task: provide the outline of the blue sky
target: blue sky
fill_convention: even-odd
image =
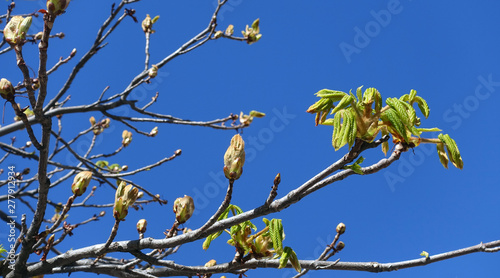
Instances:
[[[260,18],[262,39],[254,45],[220,39],[173,60],[160,70],[159,78],[137,90],[135,97],[144,105],[158,90],[160,97],[150,110],[192,120],[211,120],[242,111],[258,110],[268,114],[264,119],[257,119],[243,132],[248,154],[243,176],[235,184],[233,203],[247,210],[261,205],[266,199],[275,174],[281,173],[280,198],[347,153],[346,146],[335,153],[331,145],[331,127],[314,125],[314,116],[304,112],[316,99],[314,93],[324,88],[346,91],[362,86],[378,88],[384,98],[397,97],[415,88],[431,107],[430,117],[421,124],[426,127],[439,127],[457,141],[464,161],[464,169],[443,169],[433,146],[424,145],[402,155],[401,159],[390,167],[371,176],[353,176],[314,193],[282,212],[269,216],[283,219],[286,236],[284,244],[293,247],[300,259],[313,259],[332,241],[337,223],[344,222],[348,229],[341,238],[347,246],[332,260],[392,262],[418,258],[423,249],[432,255],[498,239],[500,229],[498,197],[500,192],[495,163],[500,150],[496,140],[500,134],[495,118],[500,88],[498,17],[500,1],[438,1],[288,1],[286,5],[275,1],[253,1],[233,0],[222,9],[218,23],[221,30],[233,23],[236,34],[256,18]],[[182,156],[156,169],[138,175],[134,180],[171,202],[165,206],[150,205],[139,211],[132,211],[121,225],[117,240],[136,238],[135,222],[144,217],[150,222],[145,236],[160,238],[173,221],[171,206],[175,198],[188,194],[195,198],[197,212],[185,226],[196,229],[215,211],[224,197],[226,183],[221,184],[222,158],[234,131],[222,131],[199,127],[162,125],[156,138],[148,138],[135,134],[132,144],[110,162],[140,167],[170,155],[177,149],[183,149]],[[71,100],[66,105],[81,105],[95,100],[106,86],[112,86],[108,94],[120,92],[144,67],[144,36],[140,26],[127,19],[108,40],[109,44],[84,68],[70,89]],[[141,21],[147,13],[160,16],[151,39],[151,63],[158,62],[207,26],[216,1],[142,1],[131,6]],[[78,48],[76,58],[50,76],[49,97],[57,92],[75,64],[89,48],[100,25],[109,13],[110,5],[77,0],[71,2],[67,13],[57,19],[53,32],[65,32],[66,38],[50,41],[49,65]],[[375,275],[379,277],[497,277],[499,254],[484,253],[465,256],[426,266]],[[220,262],[231,261],[235,250],[224,242],[229,238],[220,238],[206,251],[201,250],[201,241],[185,245],[170,259],[189,265],[200,265],[213,258]],[[112,213],[108,208],[106,217],[100,222],[79,227],[60,250],[105,242],[113,224]],[[88,117],[101,118],[100,114],[63,116],[64,136],[71,138],[89,126]],[[123,127],[114,122],[112,128],[101,136],[95,151],[111,152],[120,146]],[[0,76],[20,81],[20,72],[16,70],[13,52],[0,56]],[[308,277],[375,277],[370,272],[309,272]],[[249,277],[292,277],[292,270],[254,270],[248,272]],[[65,202],[71,193],[69,181],[49,195],[54,201]],[[40,1],[17,1],[16,13],[40,9]],[[113,191],[103,186],[91,201],[112,203]],[[94,210],[70,210],[70,223],[86,220]],[[27,63],[36,70],[36,47],[28,44],[24,48]],[[364,153],[366,166],[384,157],[383,153],[378,149]],[[12,164],[21,169],[35,164],[10,157],[1,167]],[[20,143],[28,140],[25,131],[15,133]],[[84,150],[91,139],[84,137],[77,146]],[[13,119],[13,112],[6,108],[6,125]],[[148,131],[155,125],[143,124],[140,129]],[[60,155],[59,160],[71,163],[71,158]],[[259,228],[265,226],[260,219],[255,219]],[[42,21],[35,19],[32,29]],[[18,214],[27,210],[20,205]],[[134,115],[129,111],[118,111],[123,114]]]

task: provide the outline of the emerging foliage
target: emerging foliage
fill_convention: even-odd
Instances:
[[[429,116],[430,109],[427,103],[422,97],[418,96],[416,90],[411,90],[409,94],[405,94],[398,98],[387,98],[383,107],[381,93],[376,88],[368,88],[362,92],[362,86],[356,89],[356,96],[351,92],[347,93],[340,91],[325,89],[320,90],[315,95],[321,98],[307,109],[308,113],[316,114],[315,124],[330,125],[334,127],[332,142],[333,147],[338,150],[347,144],[350,148],[357,138],[367,142],[372,142],[379,134],[386,135],[391,134],[395,143],[401,143],[407,148],[415,147],[422,143],[432,143],[437,144],[439,158],[443,166],[447,168],[448,158],[444,150],[444,145],[447,148],[451,161],[456,168],[463,169],[463,164],[457,144],[446,134],[441,134],[436,138],[422,138],[421,133],[426,132],[436,132],[441,130],[437,128],[420,128],[421,120],[417,115],[414,105],[416,104],[425,118]],[[358,161],[356,164],[344,167],[353,170],[358,174],[362,173]],[[388,143],[384,142],[381,149],[386,155],[389,149]],[[333,118],[327,118],[328,114],[334,114]]]

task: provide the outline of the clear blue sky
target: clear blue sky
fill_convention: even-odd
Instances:
[[[286,235],[284,244],[293,247],[300,259],[313,259],[332,241],[337,223],[344,222],[348,229],[341,238],[347,247],[332,260],[392,262],[418,258],[423,249],[431,255],[500,239],[499,202],[500,191],[496,163],[500,150],[497,140],[500,135],[496,122],[500,88],[499,19],[500,2],[496,1],[343,1],[253,1],[233,0],[220,12],[219,29],[233,23],[236,33],[260,17],[262,40],[253,45],[220,39],[175,59],[164,67],[152,85],[141,87],[136,96],[143,105],[158,91],[161,98],[150,110],[192,120],[210,120],[253,109],[268,113],[265,118],[257,120],[242,134],[247,143],[247,160],[242,177],[235,184],[233,203],[247,210],[261,205],[267,197],[275,174],[283,175],[278,197],[298,186],[345,154],[346,146],[336,153],[331,145],[331,127],[314,127],[314,116],[304,112],[317,99],[313,94],[323,88],[348,91],[362,85],[377,88],[384,97],[398,97],[414,89],[426,99],[431,109],[430,117],[421,125],[440,128],[456,140],[464,161],[464,169],[443,169],[433,146],[422,146],[404,154],[399,161],[387,169],[370,176],[354,176],[318,191],[282,212],[269,216],[283,219]],[[131,169],[152,163],[182,148],[183,155],[159,168],[139,175],[133,180],[171,201],[167,206],[150,205],[139,211],[130,211],[126,221],[121,224],[117,240],[136,238],[135,222],[142,217],[150,221],[146,236],[160,238],[164,230],[172,225],[171,205],[176,198],[187,194],[195,198],[197,213],[185,226],[197,229],[215,212],[223,198],[226,184],[220,185],[223,155],[234,132],[197,127],[162,125],[156,138],[148,138],[135,134],[132,144],[110,163],[128,164]],[[139,24],[127,19],[109,39],[109,43],[83,70],[70,89],[71,100],[66,105],[78,105],[94,101],[106,86],[112,86],[108,94],[120,92],[144,67],[144,36]],[[214,8],[215,1],[145,1],[131,5],[140,21],[147,13],[161,16],[151,40],[151,63],[159,61],[207,26]],[[50,97],[56,94],[76,62],[90,46],[100,25],[109,13],[110,6],[96,1],[71,1],[67,14],[57,19],[53,32],[65,32],[67,38],[51,40],[49,66],[75,48],[79,49],[75,59],[50,76]],[[377,275],[363,272],[309,272],[310,277],[499,277],[498,254],[483,253],[470,255],[426,266]],[[168,258],[184,264],[199,265],[213,258],[220,262],[232,260],[234,252],[223,237],[214,242],[208,251],[201,251],[201,241],[182,246],[177,254]],[[109,208],[105,220],[77,228],[73,237],[66,239],[60,250],[105,242],[113,224],[112,214]],[[102,117],[97,112],[80,116],[63,116],[64,136],[71,138],[88,126],[89,116]],[[114,129],[103,136],[95,151],[111,152],[120,146],[123,127],[113,122]],[[0,56],[0,75],[19,81],[22,75],[15,68],[14,52]],[[291,277],[291,270],[248,271],[249,277]],[[69,181],[49,195],[52,200],[65,202],[71,193]],[[17,1],[16,13],[37,10],[41,1]],[[113,191],[102,186],[91,201],[113,202]],[[69,223],[86,220],[94,210],[70,210]],[[364,153],[366,166],[384,157],[378,149]],[[36,69],[34,46],[25,45],[26,62]],[[21,169],[32,165],[25,161],[11,159],[7,162]],[[15,133],[21,143],[27,140],[25,131]],[[83,138],[79,146],[84,150],[91,138]],[[6,125],[14,114],[6,108]],[[144,124],[142,130],[150,130],[154,125]],[[72,274],[72,277],[87,277],[87,274]],[[261,219],[253,221],[262,229]],[[66,157],[58,157],[63,161],[72,161]]]

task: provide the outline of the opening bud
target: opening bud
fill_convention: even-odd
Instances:
[[[6,41],[10,44],[23,44],[25,39],[26,34],[32,22],[32,17],[30,16],[24,18],[21,16],[13,16],[7,24],[4,29],[3,35]]]
[[[126,147],[131,143],[132,139],[132,133],[126,130],[125,129],[122,133],[122,143],[123,147]]]
[[[88,171],[84,171],[79,173],[75,176],[73,183],[71,187],[73,194],[77,196],[81,196],[86,190],[91,180],[92,176],[92,172]]]
[[[120,220],[124,220],[124,219],[128,213],[129,206],[133,205],[138,198],[139,194],[139,190],[130,184],[126,186],[126,182],[121,181],[116,191],[114,207],[114,211],[113,211],[115,219]]]
[[[192,197],[185,195],[185,196],[181,198],[177,198],[174,202],[173,210],[176,216],[176,219],[179,224],[182,224],[186,222],[192,215],[195,209],[194,204]]]

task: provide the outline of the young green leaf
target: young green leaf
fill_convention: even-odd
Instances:
[[[415,96],[415,99],[414,99],[423,115],[426,117],[424,118],[428,118],[430,110],[428,106],[426,101],[421,97],[419,96]]]
[[[450,160],[455,167],[459,169],[463,169],[463,162],[457,145],[455,141],[453,139],[452,140],[448,134],[442,135],[444,134],[440,134],[438,137],[446,146],[449,156]]]
[[[436,127],[434,128],[417,128],[417,129],[420,133],[425,132],[438,132],[442,130]]]
[[[272,241],[274,250],[275,250],[276,254],[280,255],[283,251],[283,246],[282,242],[284,239],[284,231],[281,219],[273,219],[270,221],[269,228],[270,236]]]
[[[353,100],[354,100],[353,96],[349,95],[346,94],[340,101],[338,104],[330,113],[333,114],[339,111],[340,110],[345,108],[350,105]]]
[[[448,168],[448,164],[449,160],[446,154],[444,147],[444,143],[439,143],[437,144],[436,144],[438,155],[441,163],[447,170]]]
[[[402,121],[398,116],[398,114],[394,109],[390,108],[382,113],[381,118],[384,122],[388,123],[396,133],[397,137],[402,138],[406,143],[408,142],[408,138],[405,127]]]
[[[334,128],[332,138],[332,145],[337,151],[337,142],[341,139],[339,139],[340,137],[342,113],[337,113],[334,115],[333,122]]]
[[[410,92],[408,101],[409,103],[413,103],[414,100],[417,94],[417,91],[413,89],[411,89]]]
[[[357,134],[357,127],[355,115],[351,111],[350,109],[345,112],[350,114],[348,114],[349,119],[348,126],[347,125],[348,130],[346,130],[346,142],[348,143],[348,147],[351,148],[355,141]]]
[[[389,145],[388,141],[384,141],[382,144],[382,151],[384,152],[384,156],[385,154],[386,156],[389,149]],[[383,128],[381,132],[382,136],[385,136],[389,134],[389,133],[386,128]]]
[[[427,260],[429,257],[429,253],[425,251],[422,251],[420,255],[426,258]]]
[[[408,103],[403,101],[400,101],[400,103],[404,106],[409,118],[411,126],[414,126],[417,118],[415,109]]]
[[[374,96],[375,98],[375,113],[380,113],[380,112],[382,108],[382,99],[381,94],[377,91],[376,91]]]
[[[361,86],[357,88],[356,93],[358,101],[362,101],[363,100],[362,91],[362,87],[364,86]]]
[[[287,246],[288,247],[285,247],[282,254],[280,258],[279,268],[285,268],[287,264],[289,260],[290,262],[296,271],[300,273],[302,269],[301,268],[300,263],[298,259],[296,254],[293,249]]]
[[[410,118],[405,106],[402,101],[396,98],[390,98],[386,99],[386,101],[387,106],[388,105],[397,112],[398,116],[402,121],[405,126],[409,128],[413,125]]]
[[[350,169],[354,171],[356,173],[360,175],[364,175],[363,171],[361,169],[363,168],[358,164],[361,164],[364,160],[363,156],[362,158],[361,156],[355,163],[351,165],[347,165],[342,168],[346,169]]]
[[[327,125],[334,126],[334,119],[332,118],[328,118],[330,119],[327,119],[323,121],[320,122],[321,125]]]
[[[332,90],[326,89],[322,89],[316,93],[316,96],[323,98],[328,98],[335,102],[340,100],[346,95],[348,95],[345,92]]]

